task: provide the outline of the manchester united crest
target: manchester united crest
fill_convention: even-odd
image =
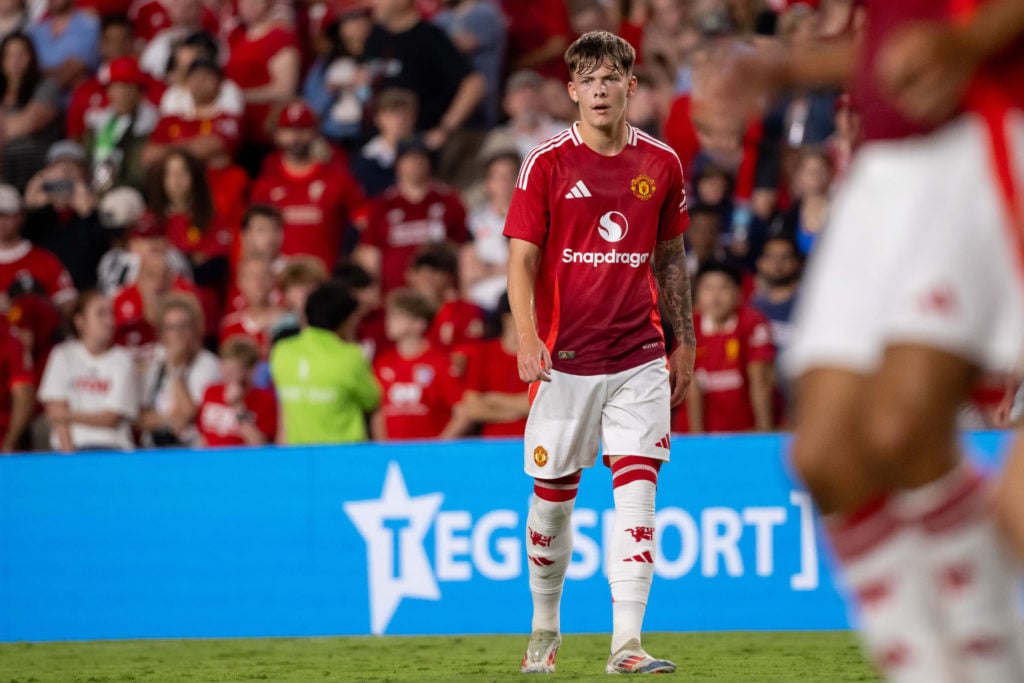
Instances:
[[[534,450],[533,454],[534,460],[538,467],[542,467],[546,465],[549,459],[547,450],[542,446],[537,446]]]
[[[656,190],[654,179],[645,174],[641,173],[631,181],[631,190],[634,196],[643,201],[649,200],[654,194]]]

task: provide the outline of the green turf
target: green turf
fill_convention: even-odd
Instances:
[[[329,638],[90,642],[0,645],[0,683],[150,681],[304,681],[414,682],[425,681],[606,681],[603,669],[607,654],[608,636],[566,635],[559,653],[557,674],[547,677],[518,675],[518,664],[527,640],[525,636]],[[673,681],[777,683],[877,681],[848,632],[822,633],[768,633],[646,634],[645,647],[657,656],[673,659],[680,667]]]

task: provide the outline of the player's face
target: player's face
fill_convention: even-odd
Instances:
[[[634,76],[622,72],[607,61],[593,72],[582,74],[576,72],[568,85],[569,96],[578,104],[581,121],[589,127],[604,131],[611,131],[623,122],[627,101],[635,93],[637,81]]]
[[[718,323],[724,322],[736,312],[739,301],[740,290],[733,281],[725,274],[714,272],[704,274],[698,283],[696,303],[698,311],[703,315]]]

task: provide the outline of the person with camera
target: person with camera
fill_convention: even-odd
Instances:
[[[24,234],[31,242],[54,253],[67,269],[76,287],[80,290],[93,289],[97,283],[97,266],[109,246],[110,235],[101,227],[96,211],[97,199],[89,184],[85,153],[81,146],[69,140],[62,140],[51,145],[47,153],[45,167],[32,177],[25,190],[26,216]]]

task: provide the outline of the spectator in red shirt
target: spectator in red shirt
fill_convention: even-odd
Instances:
[[[228,38],[230,54],[225,67],[225,74],[241,87],[246,104],[244,123],[244,137],[249,143],[268,144],[270,140],[268,117],[275,105],[284,105],[295,98],[299,84],[300,54],[295,36],[291,29],[282,25],[274,14],[272,0],[238,0],[238,14],[242,24]]]
[[[25,216],[21,196],[11,185],[0,185],[0,293],[10,293],[15,284],[21,292],[46,295],[65,315],[69,314],[77,295],[71,277],[57,258],[50,252],[35,246],[27,240],[22,238],[21,231]]]
[[[396,184],[372,202],[368,224],[353,254],[353,260],[381,282],[381,291],[385,294],[405,284],[406,271],[418,249],[427,244],[446,240],[467,249],[471,248],[465,210],[456,193],[448,187],[434,181],[428,149],[416,140],[407,140],[400,145],[396,162]]]
[[[140,57],[140,66],[148,73],[163,80],[166,76],[174,45],[189,36],[204,29],[204,10],[202,0],[174,0],[163,5],[168,23],[151,36],[144,39],[145,45]]]
[[[466,344],[480,340],[484,334],[484,311],[479,306],[460,298],[458,286],[458,254],[448,243],[428,244],[420,250],[411,263],[407,273],[407,281],[411,289],[427,299],[436,312],[427,335],[432,344],[449,352],[462,355]],[[464,363],[460,361],[460,368]]]
[[[159,163],[175,147],[181,147],[213,168],[223,168],[231,164],[231,158],[240,143],[241,125],[238,117],[222,109],[220,102],[220,96],[223,83],[223,73],[215,61],[204,59],[197,59],[189,66],[185,84],[192,101],[191,112],[165,114],[161,117],[143,153],[143,165],[150,166]]]
[[[0,453],[8,453],[18,450],[25,450],[27,446],[24,436],[34,413],[36,380],[34,372],[31,352],[23,344],[20,338],[12,330],[5,318],[0,318],[0,438]]]
[[[365,200],[357,183],[341,163],[320,160],[313,151],[319,134],[315,115],[303,101],[290,103],[281,111],[275,136],[281,155],[269,158],[263,173],[253,186],[252,201],[273,205],[281,211],[284,221],[283,256],[302,254],[320,257],[328,271],[332,270],[341,254],[346,232],[351,224],[362,224]]]
[[[503,10],[509,22],[508,31],[508,46],[506,59],[509,70],[528,69],[536,71],[548,78],[558,79],[564,83],[569,78],[563,59],[563,55],[571,40],[571,31],[568,13],[564,1],[538,3],[534,0],[503,0]]]
[[[259,350],[250,338],[236,336],[227,340],[222,346],[220,354],[223,382],[209,387],[206,391],[199,409],[197,421],[199,432],[203,445],[216,447],[227,446],[258,446],[273,443],[277,432],[277,409],[276,400],[272,391],[253,386],[253,376],[260,357]]]
[[[137,279],[118,293],[113,301],[115,324],[115,343],[138,351],[140,359],[146,357],[150,346],[157,338],[159,305],[166,293],[173,291],[185,292],[195,295],[195,288],[189,281],[173,272],[169,265],[166,255],[153,253],[141,257]]]
[[[149,41],[159,33],[173,24],[172,14],[173,10],[169,10],[168,5],[175,0],[142,0],[128,13],[134,22],[135,33],[139,41],[145,43]],[[212,34],[217,34],[219,22],[216,15],[212,9],[201,4],[201,24],[203,29]],[[177,10],[179,14],[183,12],[188,13],[191,8],[185,7]]]
[[[673,431],[708,432],[767,431],[773,429],[774,349],[769,321],[752,307],[741,304],[740,276],[737,270],[727,263],[711,262],[703,265],[697,279],[694,318],[697,346],[694,376],[696,389],[687,396],[685,407],[677,410],[673,424]]]
[[[448,355],[432,346],[425,336],[435,309],[424,297],[410,290],[400,289],[391,293],[387,300],[386,323],[388,337],[395,345],[394,349],[380,353],[374,361],[374,372],[381,386],[383,396],[380,409],[371,417],[371,430],[375,440],[452,438],[465,434],[470,426],[469,420],[453,409],[460,399],[460,388],[452,374]]]
[[[275,283],[271,262],[259,259],[249,259],[240,264],[237,279],[237,287],[245,302],[244,308],[225,317],[221,322],[219,338],[222,345],[229,337],[238,334],[248,336],[255,341],[264,360],[269,356],[271,338],[270,333],[271,328],[284,312],[274,301]]]
[[[506,293],[499,301],[498,312],[500,319],[500,336],[473,345],[469,354],[465,378],[465,391],[459,408],[469,420],[479,424],[481,435],[486,437],[509,436],[523,437],[529,410],[528,386],[519,379],[517,354],[518,350],[518,338]]]

